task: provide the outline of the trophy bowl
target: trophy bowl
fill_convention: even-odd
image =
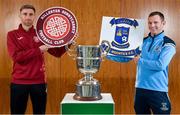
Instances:
[[[100,85],[98,81],[99,80],[94,79],[92,75],[92,74],[97,73],[100,67],[101,59],[101,50],[99,45],[78,45],[76,50],[77,52],[76,62],[78,70],[82,73],[84,74],[84,78],[81,79],[77,82],[76,87],[76,94],[74,95],[74,99],[84,101],[89,101],[98,100],[102,99],[102,97],[100,93]]]

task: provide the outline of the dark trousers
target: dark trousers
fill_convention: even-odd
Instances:
[[[46,106],[47,97],[46,88],[46,84],[36,84],[30,85],[14,84],[12,83],[10,88],[11,88],[10,102],[11,114],[25,114],[26,109],[27,105],[28,98],[29,94],[32,102],[33,110],[33,114],[45,114]]]
[[[171,106],[167,92],[162,92],[149,90],[138,88],[136,88],[136,92],[135,97],[134,107],[136,114],[151,114],[151,110],[153,113],[154,114],[170,114],[171,110]]]

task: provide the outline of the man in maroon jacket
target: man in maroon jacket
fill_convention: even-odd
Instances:
[[[40,42],[36,35],[35,30],[33,26],[33,22],[35,17],[35,8],[31,5],[23,5],[20,9],[20,14],[21,24],[20,24],[18,29],[8,32],[7,39],[7,45],[9,54],[12,58],[13,62],[13,68],[11,86],[11,94],[10,99],[11,105],[11,113],[14,114],[24,114],[26,110],[28,98],[29,94],[31,99],[33,107],[33,113],[36,114],[45,114],[47,95],[46,90],[45,69],[44,59],[44,55],[43,55],[46,51],[53,55],[57,57],[59,57],[64,54],[66,50],[65,49],[64,47],[58,48],[50,48]]]

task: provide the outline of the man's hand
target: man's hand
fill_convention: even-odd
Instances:
[[[138,63],[138,62],[140,58],[140,56],[138,55],[134,57],[133,61],[136,63]]]
[[[45,45],[42,45],[38,48],[42,51],[40,52],[46,52],[50,47]]]

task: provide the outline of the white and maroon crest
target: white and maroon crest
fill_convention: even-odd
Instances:
[[[77,22],[76,18],[73,13],[65,8],[61,7],[52,7],[43,12],[39,17],[36,24],[36,31],[37,35],[40,40],[41,41],[45,44],[49,46],[56,47],[61,47],[70,43],[75,39],[77,32],[78,28],[77,27]]]

